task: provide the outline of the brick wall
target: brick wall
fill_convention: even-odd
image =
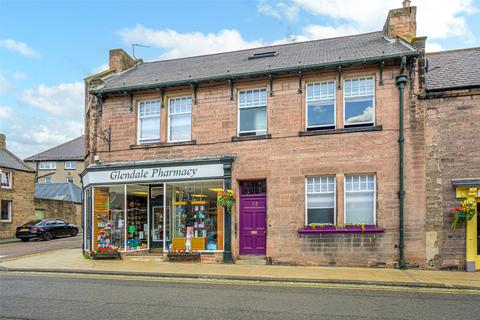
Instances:
[[[480,177],[480,140],[478,136],[480,120],[480,90],[446,92],[443,98],[425,100],[422,102],[426,111],[426,127],[425,131],[426,139],[427,169],[427,214],[426,218],[427,226],[427,265],[438,268],[465,268],[465,226],[454,229],[450,228],[449,210],[456,206],[459,201],[455,197],[455,190],[452,184],[451,179],[476,178]]]
[[[10,238],[15,236],[16,227],[34,218],[34,195],[35,191],[34,173],[15,170],[4,168],[0,168],[3,170],[13,172],[12,188],[10,189],[0,188],[0,200],[12,200],[12,222],[0,222],[0,239]]]
[[[95,111],[87,104],[87,162],[91,163],[96,153],[102,162],[168,159],[233,155],[237,157],[233,165],[233,188],[238,193],[238,180],[267,179],[267,255],[273,263],[309,264],[328,265],[332,260],[332,254],[336,255],[337,265],[393,265],[398,258],[398,129],[399,125],[398,106],[399,96],[394,77],[398,74],[398,65],[387,65],[383,74],[385,84],[380,87],[378,66],[345,69],[342,73],[342,79],[358,76],[376,75],[376,124],[384,126],[382,131],[350,133],[299,137],[299,131],[305,131],[305,81],[336,80],[337,74],[332,70],[305,74],[302,85],[304,93],[298,94],[298,78],[294,76],[275,78],[273,84],[274,95],[268,98],[268,131],[273,138],[263,140],[231,142],[237,131],[237,101],[230,101],[230,87],[225,83],[198,86],[198,103],[192,107],[192,139],[197,140],[195,145],[166,146],[167,107],[161,110],[162,143],[152,146],[135,146],[137,129],[136,104],[141,99],[159,98],[159,92],[134,94],[134,111],[130,111],[129,96],[117,95],[106,98],[101,113]],[[339,183],[338,188],[342,190],[343,175],[350,173],[375,173],[377,177],[377,224],[386,229],[383,235],[356,235],[298,236],[297,230],[305,226],[305,177],[311,175],[337,175]],[[406,257],[408,262],[425,265],[425,197],[423,133],[423,120],[414,99],[408,99],[411,95],[409,86],[406,95],[407,105],[405,111],[406,127]],[[106,144],[91,137],[96,122],[98,131],[112,125],[112,152],[108,152]],[[267,78],[235,82],[235,89],[269,87]],[[343,101],[342,90],[336,90],[337,114],[337,127],[343,127]],[[234,213],[232,224],[234,254],[238,254],[238,213]],[[166,89],[165,105],[168,97],[191,94],[190,88]],[[337,215],[339,223],[343,223],[343,193],[337,192]]]

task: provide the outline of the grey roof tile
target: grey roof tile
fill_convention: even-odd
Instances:
[[[44,184],[36,183],[35,188],[35,198],[46,199],[60,200],[71,201],[77,203],[82,203],[82,192],[81,188],[77,186],[72,183],[54,183]]]
[[[12,153],[6,149],[4,148],[0,148],[0,167],[30,172],[34,172],[34,170],[26,165],[22,160],[17,157]]]
[[[415,51],[399,41],[390,41],[385,38],[382,31],[336,38],[293,43],[199,56],[184,58],[143,63],[122,73],[112,75],[104,79],[104,85],[98,90],[113,91],[121,88],[172,83],[209,79],[222,77],[235,76],[257,72],[279,71],[286,68],[305,68],[310,66],[357,60],[407,54]],[[277,50],[277,56],[257,59],[248,59],[252,54]]]
[[[475,48],[447,51],[427,54],[428,66],[428,71],[426,74],[426,90],[439,90],[453,88],[475,86],[480,86],[480,47]]]
[[[77,138],[45,151],[29,157],[23,161],[61,160],[84,160],[85,151],[84,148],[84,135]]]

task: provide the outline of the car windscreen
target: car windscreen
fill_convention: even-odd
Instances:
[[[27,222],[23,224],[24,226],[35,225],[43,221],[40,219],[36,219],[38,220],[32,220]]]

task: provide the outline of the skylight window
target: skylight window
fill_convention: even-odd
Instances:
[[[272,57],[276,56],[278,52],[276,51],[268,51],[266,52],[261,52],[252,54],[248,59],[250,60],[255,59],[270,57]]]

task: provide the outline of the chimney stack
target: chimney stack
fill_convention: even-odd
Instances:
[[[411,0],[403,0],[403,8],[394,9],[390,10],[387,18],[383,28],[383,32],[386,37],[393,39],[399,36],[410,38],[416,37],[416,6],[410,6]]]
[[[6,149],[6,136],[4,134],[0,133],[0,148]]]
[[[121,72],[131,68],[136,65],[137,60],[135,60],[131,57],[122,49],[112,49],[109,53],[109,66],[110,70],[114,70],[116,72]]]

